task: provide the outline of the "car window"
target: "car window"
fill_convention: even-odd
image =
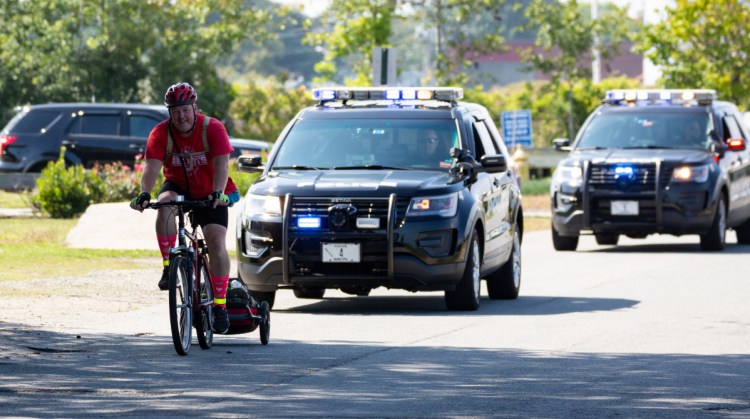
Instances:
[[[33,110],[28,112],[19,112],[6,126],[2,132],[5,133],[14,132],[12,133],[27,134],[40,133],[48,130],[51,125],[56,122],[61,114],[59,111],[43,110]]]
[[[727,115],[723,117],[724,131],[724,139],[725,141],[731,138],[743,138],[741,131],[737,122],[732,115]]]
[[[710,133],[713,128],[708,114],[703,112],[655,112],[653,108],[623,112],[601,113],[591,120],[581,135],[577,145],[578,148],[594,148],[598,147],[613,148],[695,148],[705,149],[711,142]]]
[[[341,120],[300,120],[293,126],[277,151],[272,167],[285,167],[298,166],[335,168],[369,165],[394,166],[408,168],[449,168],[451,163],[450,148],[458,139],[455,122],[450,119],[441,120],[405,119],[384,120],[380,119],[343,119]]]
[[[120,115],[84,114],[76,118],[70,128],[69,132],[75,134],[98,135],[119,135],[120,131]]]
[[[130,136],[135,137],[140,137],[147,138],[153,129],[160,121],[152,117],[144,115],[130,115],[128,119],[129,128]]]
[[[490,137],[490,135],[486,127],[482,121],[478,121],[473,123],[474,130],[475,144],[477,151],[477,158],[480,159],[487,154],[491,155],[498,154],[497,150],[495,146]]]

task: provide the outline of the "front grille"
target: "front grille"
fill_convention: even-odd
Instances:
[[[389,259],[392,254],[392,246],[389,242],[388,227],[389,211],[393,211],[395,218],[392,222],[395,227],[404,219],[409,200],[408,198],[396,199],[392,208],[389,197],[344,198],[338,197],[292,197],[288,205],[288,217],[286,247],[288,272],[290,276],[299,277],[375,277],[386,278],[389,274]],[[337,243],[358,243],[360,247],[360,263],[322,263],[321,243]],[[320,227],[306,228],[298,226],[298,221],[303,218],[316,218],[320,220]],[[357,218],[375,219],[379,220],[377,228],[363,228],[357,226]]]
[[[658,222],[657,198],[667,185],[671,173],[659,172],[660,168],[655,161],[644,163],[618,163],[590,164],[587,187],[589,223],[593,225],[600,224],[625,223],[654,224]],[[637,201],[638,215],[612,215],[612,204],[614,200],[631,201]],[[657,191],[657,179],[659,185],[660,191]]]
[[[631,192],[648,191],[654,191],[656,187],[657,168],[655,163],[641,163],[639,164],[592,164],[590,170],[589,183],[593,189],[600,190],[627,191]],[[632,175],[618,174],[617,170],[622,167],[632,168]]]
[[[304,217],[318,217],[321,222],[320,229],[316,229],[317,232],[324,231],[355,232],[372,231],[370,230],[356,229],[356,218],[374,218],[379,220],[379,230],[386,229],[388,214],[388,198],[353,198],[343,203],[341,199],[327,198],[299,198],[295,197],[292,201],[291,206],[290,231],[304,231],[297,224],[298,219]],[[355,209],[356,211],[345,216],[347,218],[343,226],[336,228],[335,224],[331,222],[331,214],[328,209],[336,205],[346,205]]]

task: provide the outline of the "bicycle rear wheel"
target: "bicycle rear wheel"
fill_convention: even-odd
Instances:
[[[198,272],[198,282],[199,286],[197,310],[194,311],[195,316],[194,321],[194,325],[199,344],[202,349],[211,349],[213,338],[213,330],[211,325],[213,313],[213,303],[214,297],[212,283],[207,267],[207,262],[202,255],[198,260],[199,261]]]
[[[170,263],[169,286],[169,299],[170,321],[173,343],[178,354],[183,356],[188,354],[191,345],[192,323],[191,293],[192,271],[191,261],[187,257],[177,256],[172,259]]]

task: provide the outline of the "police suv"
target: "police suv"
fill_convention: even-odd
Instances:
[[[263,172],[248,191],[237,223],[238,275],[259,299],[273,301],[278,288],[290,288],[298,298],[323,298],[326,289],[339,289],[345,293],[364,296],[377,287],[422,291],[444,291],[446,307],[453,310],[476,310],[480,303],[480,279],[485,279],[490,299],[513,299],[518,296],[521,278],[521,245],[523,221],[519,183],[503,141],[485,107],[460,101],[464,90],[456,88],[334,88],[314,90],[316,105],[304,109],[286,126],[265,163],[258,157],[240,157],[240,170]]]
[[[705,250],[720,250],[724,248],[727,228],[734,228],[739,244],[750,244],[750,154],[746,148],[747,130],[737,109],[733,104],[717,100],[713,90],[614,90],[607,93],[603,103],[586,120],[571,147],[569,139],[555,139],[554,144],[557,149],[571,151],[559,164],[551,182],[552,236],[554,248],[561,251],[575,251],[581,234],[593,234],[599,244],[616,245],[620,235],[641,239],[650,234],[699,234],[701,248]]]

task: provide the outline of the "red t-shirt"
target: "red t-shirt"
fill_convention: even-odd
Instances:
[[[210,153],[205,152],[202,136],[203,127],[205,116],[199,113],[196,117],[195,127],[190,137],[186,138],[182,137],[173,130],[173,148],[170,160],[165,162],[168,140],[169,119],[156,125],[148,137],[145,155],[145,159],[157,159],[164,163],[164,173],[165,179],[173,182],[189,193],[190,199],[204,199],[210,196],[213,191],[214,168],[212,162],[213,157],[225,154],[230,154],[233,150],[225,128],[221,122],[214,118],[210,120],[206,133]],[[229,177],[225,190],[226,195],[238,189]],[[184,171],[182,165],[183,160],[186,166]],[[188,177],[186,181],[186,172]]]

